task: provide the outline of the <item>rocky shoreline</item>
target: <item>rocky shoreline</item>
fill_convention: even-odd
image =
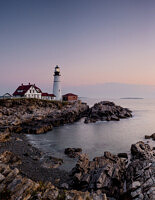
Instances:
[[[87,104],[86,103],[82,103],[79,101],[71,103],[67,102],[48,101],[35,99],[9,99],[5,100],[0,100],[0,131],[4,132],[4,131],[17,133],[36,134],[44,133],[53,129],[53,127],[59,126],[64,124],[71,123],[75,122],[86,114],[89,108]]]
[[[114,155],[109,152],[104,152],[104,156],[94,158],[91,162],[86,154],[81,154],[77,163],[70,173],[70,180],[68,188],[73,189],[77,189],[83,191],[89,191],[90,193],[95,192],[98,196],[106,194],[108,198],[120,199],[153,200],[155,196],[155,153],[151,147],[147,144],[141,141],[131,145],[131,160],[128,160],[127,155],[123,154]]]
[[[48,160],[43,160],[44,156],[44,153],[30,145],[25,136],[20,134],[12,134],[8,140],[4,142],[0,142],[0,196],[2,200],[29,199],[52,199],[50,200],[59,199],[72,199],[87,200],[91,199],[98,200],[113,200],[119,199],[128,200],[135,199],[154,200],[155,184],[155,153],[149,145],[141,141],[131,146],[131,160],[128,159],[126,154],[122,154],[114,155],[109,152],[105,152],[103,156],[94,158],[91,162],[87,155],[82,153],[80,149],[78,151],[78,161],[76,165],[69,173],[58,169],[53,165],[58,165],[59,160],[54,160],[49,157]],[[75,155],[76,150],[73,148],[73,155]],[[48,166],[44,164],[48,162]],[[126,189],[123,188],[126,184]],[[71,152],[70,148],[68,152]]]
[[[116,120],[114,116],[121,118],[132,117],[131,111],[118,106],[111,102],[102,102],[95,104],[93,108],[89,108],[86,104],[80,102],[70,103],[49,102],[23,99],[15,100],[0,101],[0,200],[15,200],[19,199],[26,200],[48,200],[46,199],[69,200],[73,199],[78,200],[129,200],[133,199],[138,200],[153,200],[155,192],[155,154],[153,148],[141,141],[131,146],[131,160],[129,160],[128,155],[124,153],[114,155],[109,152],[105,152],[103,156],[94,158],[93,161],[89,160],[88,155],[82,153],[82,149],[77,148],[68,148],[63,152],[72,158],[79,158],[76,166],[69,172],[63,171],[57,167],[62,164],[63,160],[58,158],[53,157],[53,155],[47,155],[31,145],[27,139],[24,133],[31,133],[35,134],[44,133],[52,129],[52,127],[74,122],[82,117],[86,117],[87,122],[94,122],[100,120],[108,120],[102,116],[106,114],[109,120]],[[145,138],[154,138],[154,134]]]
[[[49,101],[34,99],[26,99],[12,99],[0,100],[0,131],[3,132],[23,133],[28,134],[38,134],[45,133],[53,129],[53,127],[60,126],[65,124],[72,123],[82,118],[82,117],[86,117],[85,119],[85,123],[95,122],[100,120],[101,121],[110,121],[115,120],[117,121],[123,118],[127,118],[132,117],[132,111],[126,108],[123,108],[114,104],[113,102],[103,101],[97,104],[90,108],[87,104],[80,101],[72,102],[67,102]]]

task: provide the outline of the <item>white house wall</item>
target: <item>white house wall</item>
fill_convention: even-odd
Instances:
[[[34,87],[32,85],[29,90],[25,93],[25,97],[30,98],[34,98],[41,99],[41,93],[38,93]]]
[[[55,100],[55,97],[47,96],[42,96],[42,99],[45,100]]]

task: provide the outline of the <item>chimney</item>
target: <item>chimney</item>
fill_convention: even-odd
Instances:
[[[21,85],[23,86],[23,82]]]
[[[30,83],[29,84],[30,86]]]

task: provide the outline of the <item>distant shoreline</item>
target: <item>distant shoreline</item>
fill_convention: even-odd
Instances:
[[[143,99],[145,98],[133,97],[126,97],[122,98],[119,99]]]

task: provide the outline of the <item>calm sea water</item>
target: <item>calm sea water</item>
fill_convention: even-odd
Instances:
[[[116,154],[120,152],[125,152],[129,153],[130,151],[131,144],[135,143],[141,140],[148,142],[144,138],[144,135],[149,135],[155,132],[155,99],[109,99],[119,105],[129,108],[133,111],[133,118],[125,119],[120,120],[120,121],[100,122],[88,124],[83,123],[84,119],[81,120],[73,124],[66,125],[56,128],[49,132],[45,134],[37,135],[27,135],[33,145],[39,148],[43,151],[56,157],[63,158],[64,164],[60,167],[66,170],[70,170],[75,164],[76,160],[68,158],[64,153],[64,149],[68,147],[79,147],[83,149],[83,152],[88,154],[90,159],[92,159],[97,156],[102,156],[105,151],[109,151],[112,153]],[[82,98],[83,101],[86,102],[91,106],[95,103],[106,99],[94,99]],[[148,141],[151,143],[153,143],[152,141]]]

